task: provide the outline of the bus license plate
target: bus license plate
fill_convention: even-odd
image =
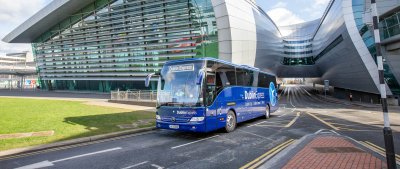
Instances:
[[[179,125],[169,125],[169,128],[174,129],[179,129]]]

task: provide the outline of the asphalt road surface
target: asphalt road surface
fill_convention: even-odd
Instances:
[[[167,130],[157,130],[84,145],[58,148],[59,149],[37,153],[31,155],[7,158],[0,158],[0,168],[4,169],[13,168],[69,168],[73,169],[84,168],[105,168],[128,169],[153,168],[157,169],[166,168],[202,168],[239,168],[253,161],[267,152],[275,149],[283,143],[291,139],[295,140],[307,135],[326,129],[352,138],[358,141],[370,143],[384,148],[382,129],[382,116],[379,105],[372,108],[326,101],[311,93],[311,87],[299,86],[286,86],[280,97],[280,110],[274,113],[270,119],[261,118],[239,124],[237,129],[231,133],[225,133],[221,131],[205,134],[186,133]],[[395,145],[400,145],[400,112],[391,114],[395,140]],[[396,146],[396,151],[399,155],[400,146]]]

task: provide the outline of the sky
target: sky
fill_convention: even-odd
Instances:
[[[21,24],[26,20],[37,12],[52,1],[50,0],[0,0],[0,50],[0,54],[8,53],[12,52],[31,51],[31,48],[30,44],[9,44],[2,41],[1,40],[2,39],[15,28]]]
[[[256,2],[271,18],[278,26],[282,26],[300,23],[317,19],[321,17],[325,10],[330,0],[256,0]]]
[[[321,17],[329,1],[330,0],[256,0],[257,4],[268,13],[277,25],[281,26],[299,23],[316,19]],[[5,53],[27,51],[31,51],[31,48],[30,44],[9,44],[1,41],[1,39],[26,20],[53,0],[0,0],[0,55]]]

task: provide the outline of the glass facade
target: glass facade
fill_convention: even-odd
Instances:
[[[144,89],[143,81],[134,81],[143,79],[149,73],[159,71],[165,62],[169,60],[200,57],[218,57],[218,32],[213,8],[210,0],[150,0],[146,1],[136,0],[97,0],[82,9],[77,13],[60,22],[38,38],[32,45],[40,76],[41,86],[46,89],[67,90],[85,90],[105,92],[118,89],[124,90],[131,89]],[[152,89],[156,88],[154,83]]]
[[[281,59],[281,64],[286,65],[293,66],[310,65],[314,65],[315,63],[313,59],[314,54],[313,47],[313,36],[317,27],[321,20],[318,19],[316,20],[303,23],[279,27],[280,31],[282,35],[283,43],[283,52],[284,56],[282,60]]]
[[[314,65],[315,63],[313,57],[311,56],[312,57],[296,58],[289,58],[285,57],[283,60],[282,64],[285,65],[289,65],[293,66],[298,65]]]
[[[312,65],[316,62],[313,61],[312,39],[306,39],[304,40],[305,37],[299,36],[297,35],[296,37],[292,36],[288,36],[284,38],[290,38],[290,40],[283,40],[284,45],[283,52],[287,57],[284,57],[282,61],[280,62],[284,65],[296,66],[305,65]],[[292,32],[294,32],[298,31],[299,33],[302,28],[302,27],[298,25],[297,25],[290,28],[285,28],[295,30]]]
[[[384,39],[391,38],[389,37],[395,36],[400,34],[400,12],[398,11],[392,15],[384,18],[380,21],[380,27],[381,37]]]
[[[368,49],[375,61],[376,63],[376,54],[375,41],[373,33],[373,29],[366,24],[363,20],[363,14],[365,11],[365,0],[352,0],[354,18],[355,18],[356,25],[363,40]],[[391,90],[394,94],[400,94],[400,86],[397,81],[385,59],[384,60],[384,74],[385,80]],[[383,31],[388,30],[388,26],[385,30],[384,28]],[[392,19],[388,19],[389,22],[391,22],[389,20],[394,20]],[[386,20],[383,21],[386,22]]]

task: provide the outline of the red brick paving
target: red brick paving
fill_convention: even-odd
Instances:
[[[350,147],[357,148],[355,145],[345,139],[340,137],[330,136],[322,136],[315,138],[309,143],[288,162],[283,168],[286,169],[376,169],[387,168],[385,163],[381,160],[369,153],[364,151],[360,152],[318,152],[313,148],[330,147]]]

